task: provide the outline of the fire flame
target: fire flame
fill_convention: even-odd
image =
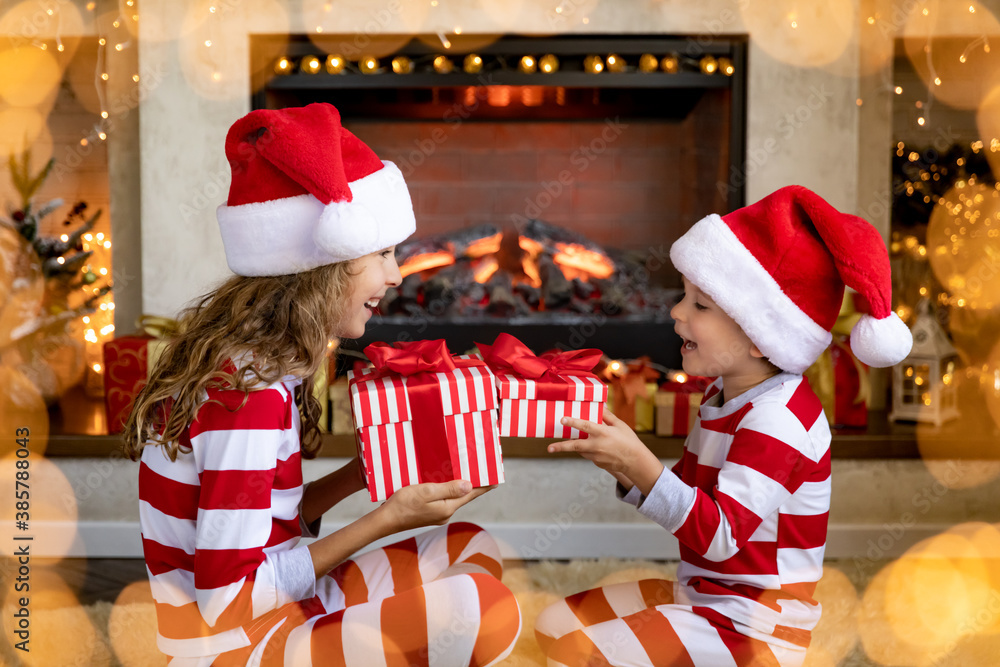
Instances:
[[[407,258],[400,267],[400,273],[404,278],[412,274],[431,269],[450,265],[455,263],[455,258],[454,254],[446,251],[437,251],[439,252],[423,253]]]
[[[588,249],[578,244],[555,243],[557,251],[553,256],[553,260],[560,268],[565,276],[569,280],[576,278],[586,281],[591,277],[600,278],[607,278],[614,273],[614,263],[603,253]]]
[[[502,238],[502,233],[498,233],[492,236],[477,240],[469,244],[464,253],[467,257],[474,259],[499,252]]]
[[[530,257],[524,257],[521,262],[522,270],[527,277],[527,280],[531,286],[537,288],[542,286],[542,282],[537,265],[534,259]]]
[[[499,263],[494,257],[487,257],[481,261],[474,271],[474,280],[479,283],[485,283],[494,275],[499,268]]]

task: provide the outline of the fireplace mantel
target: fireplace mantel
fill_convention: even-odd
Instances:
[[[79,390],[66,395],[59,405],[50,411],[51,432],[45,455],[52,458],[122,458],[119,435],[106,435],[103,400],[85,397]],[[874,410],[869,412],[869,426],[865,429],[835,429],[830,456],[836,459],[916,459],[922,456],[917,440],[917,427],[912,423],[890,423],[886,411]],[[503,455],[508,458],[563,458],[576,456],[571,454],[547,454],[545,445],[556,440],[523,438],[503,438]],[[640,434],[640,439],[661,459],[674,459],[680,456],[684,441],[682,437],[663,437],[650,434]],[[355,455],[354,436],[325,433],[319,456],[332,458],[351,457]],[[951,429],[961,422],[952,422],[935,429],[929,437],[934,442],[946,443],[955,439]],[[934,451],[952,451],[951,447],[931,446]]]

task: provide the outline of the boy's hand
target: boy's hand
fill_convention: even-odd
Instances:
[[[395,532],[432,525],[441,525],[447,522],[458,508],[496,487],[490,486],[473,489],[470,482],[466,480],[454,480],[442,483],[425,483],[407,486],[395,491],[379,509],[389,514],[391,522]]]
[[[563,417],[562,424],[588,434],[588,438],[569,440],[553,443],[548,446],[548,452],[575,452],[612,474],[626,487],[630,486],[622,477],[638,487],[643,494],[648,494],[663,470],[663,465],[642,442],[631,428],[609,411],[605,409],[603,425],[571,417]]]

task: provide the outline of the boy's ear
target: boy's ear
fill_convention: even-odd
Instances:
[[[751,342],[750,351],[750,355],[755,358],[764,358],[765,356],[754,343]]]

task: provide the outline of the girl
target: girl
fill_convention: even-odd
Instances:
[[[369,514],[306,547],[298,544],[300,536],[316,537],[323,512],[365,486],[358,459],[312,483],[302,484],[301,458],[313,458],[319,447],[319,404],[312,394],[313,376],[325,358],[330,337],[359,337],[384,291],[402,281],[393,248],[415,230],[412,206],[402,175],[341,126],[338,111],[327,103],[300,108],[255,111],[233,124],[225,144],[233,176],[227,205],[219,206],[218,219],[229,266],[237,274],[184,314],[182,331],[163,354],[138,398],[123,435],[128,456],[140,460],[139,489],[143,546],[158,618],[158,645],[173,667],[220,665],[489,665],[508,655],[520,631],[520,613],[512,593],[500,583],[501,561],[496,543],[480,528],[464,522],[444,525],[458,508],[485,492],[462,480],[406,486]],[[382,538],[407,529],[433,525],[441,527],[350,560],[348,556]]]

